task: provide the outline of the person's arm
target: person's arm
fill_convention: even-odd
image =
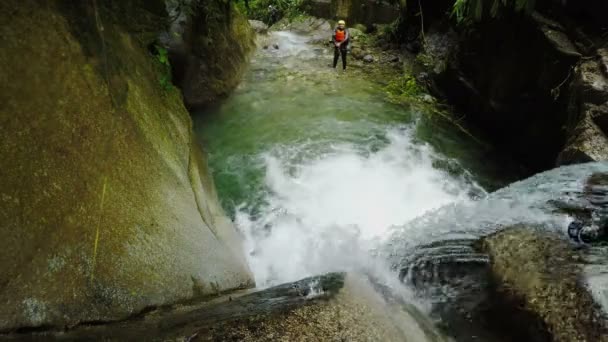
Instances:
[[[350,38],[350,34],[348,29],[345,28],[345,38],[343,42],[346,42],[348,44]]]

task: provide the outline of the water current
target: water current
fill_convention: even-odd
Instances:
[[[370,77],[359,67],[351,68],[345,73],[331,69],[332,50],[309,43],[307,36],[288,32],[274,32],[269,39],[280,48],[258,49],[242,85],[221,106],[195,116],[195,128],[201,144],[206,151],[221,201],[244,237],[246,254],[258,287],[263,288],[331,271],[357,271],[369,274],[390,287],[409,274],[403,271],[426,260],[446,258],[467,263],[487,263],[487,257],[472,251],[471,242],[510,224],[523,222],[545,226],[563,232],[572,218],[565,214],[558,214],[547,204],[550,199],[567,201],[580,195],[584,178],[595,172],[608,170],[604,164],[554,170],[496,192],[489,193],[507,184],[511,175],[481,146],[449,124],[439,123],[428,115],[388,102],[383,87],[387,80]]]

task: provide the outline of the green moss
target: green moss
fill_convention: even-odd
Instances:
[[[70,11],[61,3],[44,6],[33,0],[11,0],[0,3],[0,72],[2,76],[0,154],[12,162],[0,169],[0,234],[4,237],[0,244],[0,299],[5,310],[0,310],[0,330],[39,325],[69,326],[84,321],[122,319],[147,307],[188,299],[194,295],[190,277],[216,282],[222,291],[243,286],[251,281],[245,265],[230,245],[211,230],[234,230],[231,226],[210,227],[202,218],[194,198],[195,190],[206,195],[201,197],[210,202],[214,201],[210,189],[193,189],[188,173],[192,150],[192,122],[177,89],[166,91],[159,82],[162,71],[156,58],[148,52],[146,36],[155,31],[155,23],[146,21],[148,7],[158,3],[98,1],[99,9],[89,2],[76,4]],[[96,24],[86,23],[92,18],[97,18]]]
[[[423,94],[423,88],[419,86],[416,80],[413,76],[407,74],[391,81],[386,88],[386,91],[391,101],[398,103],[415,101],[419,101],[419,97]]]
[[[199,12],[191,19],[193,40],[190,44],[193,48],[192,53],[204,64],[189,74],[185,75],[182,88],[188,105],[192,107],[199,107],[207,105],[228,94],[238,85],[247,66],[248,59],[255,46],[255,34],[251,28],[245,16],[238,12],[231,2],[226,3],[220,0],[205,2],[203,10]]]
[[[582,257],[565,241],[556,237],[529,227],[515,226],[485,239],[483,249],[490,255],[493,274],[503,295],[507,298],[507,302],[518,303],[521,307],[515,308],[533,315],[546,326],[554,341],[608,341],[608,336],[604,320],[590,293],[582,281],[580,263]],[[519,322],[519,324],[530,324],[531,322]]]

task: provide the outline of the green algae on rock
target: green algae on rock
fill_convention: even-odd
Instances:
[[[193,143],[191,120],[176,89],[163,90],[159,82],[160,67],[146,48],[162,29],[161,21],[154,27],[155,19],[163,19],[164,1],[134,2],[122,5],[109,1],[71,5],[60,1],[42,5],[36,1],[5,1],[0,6],[0,74],[2,78],[0,152],[6,165],[0,170],[0,246],[0,303],[0,332],[25,327],[71,326],[88,321],[108,321],[122,319],[147,308],[252,286],[252,278],[240,252],[236,231],[220,209],[206,163],[197,144]]]
[[[549,337],[551,341],[608,341],[606,321],[588,289],[583,282],[581,264],[582,256],[570,246],[568,242],[546,232],[538,231],[522,226],[515,226],[484,239],[482,248],[490,254],[492,275],[497,285],[498,296],[502,298],[497,303],[503,303],[512,314],[502,315],[503,324],[510,322],[515,325],[511,327],[512,331],[525,330],[524,334],[529,341],[545,340]]]
[[[197,3],[191,13],[182,13],[162,36],[161,41],[167,47],[173,69],[174,81],[182,90],[186,106],[192,109],[197,109],[228,95],[239,83],[247,66],[249,58],[254,48],[255,33],[245,16],[238,12],[231,2],[220,0],[212,0]]]

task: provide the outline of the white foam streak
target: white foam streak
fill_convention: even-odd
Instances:
[[[375,153],[362,154],[353,146],[342,146],[316,159],[302,162],[290,171],[289,162],[281,153],[271,153],[264,156],[267,169],[266,182],[269,192],[267,206],[253,220],[243,205],[237,214],[236,222],[246,236],[249,261],[258,285],[263,287],[330,271],[340,271],[364,268],[371,263],[369,250],[379,242],[388,237],[391,226],[402,224],[444,204],[467,198],[467,186],[432,167],[434,153],[428,145],[413,144],[410,130],[393,130],[388,133],[390,144]]]

